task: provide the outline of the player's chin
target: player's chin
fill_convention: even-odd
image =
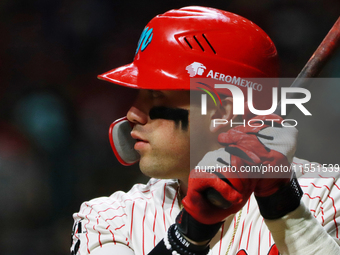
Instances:
[[[174,170],[173,172],[170,167],[156,159],[154,159],[151,157],[145,155],[141,157],[139,164],[140,169],[143,174],[149,177],[161,179],[169,179],[176,178]]]
[[[163,172],[158,169],[157,170],[148,168],[149,169],[141,168],[140,167],[141,172],[146,176],[151,178],[162,179],[174,179],[171,175]]]
[[[156,160],[153,160],[152,157],[148,156],[149,155],[142,154],[140,158],[139,165],[140,171],[145,175],[149,177],[160,178],[161,178],[162,174],[161,168],[156,162]]]

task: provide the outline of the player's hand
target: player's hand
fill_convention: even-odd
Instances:
[[[254,117],[250,123],[253,126],[239,126],[219,135],[219,142],[227,147],[223,149],[207,153],[198,166],[221,166],[222,171],[218,169],[210,172],[199,172],[196,170],[192,170],[189,180],[188,192],[183,202],[185,208],[197,221],[207,224],[213,224],[240,210],[244,205],[253,191],[257,197],[264,197],[271,196],[289,183],[292,175],[290,170],[290,166],[296,147],[297,130],[293,127],[282,127],[281,122],[283,119],[276,115]],[[207,194],[211,194],[212,189],[218,192],[221,197],[216,199],[223,202],[223,208],[211,204],[211,198],[207,199]],[[264,166],[268,169],[275,166],[286,171],[271,172],[263,172]],[[252,167],[260,172],[248,172]],[[223,171],[223,166],[226,171]]]
[[[230,215],[239,211],[245,204],[254,190],[256,183],[253,179],[242,178],[237,172],[233,173],[213,172],[199,172],[195,170],[192,170],[189,177],[188,189],[186,197],[182,200],[185,210],[198,221],[205,224],[214,224],[223,220]],[[223,157],[219,154],[224,154],[224,159],[226,162],[230,161],[226,158],[230,158],[230,154],[224,151],[221,150],[210,153],[199,163],[203,165],[206,160],[214,155],[215,161]],[[239,158],[235,157],[234,161],[241,161],[237,164],[241,165],[246,164]]]
[[[220,143],[227,146],[228,150],[242,158],[250,166],[258,166],[252,168],[254,170],[257,169],[261,171],[260,173],[249,173],[248,177],[257,179],[256,186],[254,192],[256,196],[263,197],[269,196],[277,191],[284,185],[290,181],[292,174],[291,165],[296,148],[297,134],[298,133],[296,128],[287,124],[281,125],[282,118],[273,114],[271,115],[254,117],[250,123],[253,127],[249,126],[239,126],[232,129],[225,133],[220,134],[218,138]],[[234,150],[239,150],[243,152],[244,157],[242,153],[232,152]],[[245,159],[248,155],[249,159]]]

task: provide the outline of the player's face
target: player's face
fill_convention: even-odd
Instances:
[[[140,168],[142,172],[148,176],[158,178],[169,178],[186,179],[190,169],[190,142],[189,127],[185,125],[189,117],[182,117],[183,113],[188,113],[190,106],[190,93],[187,91],[162,91],[140,90],[138,95],[134,103],[127,114],[127,119],[135,124],[131,134],[137,141],[134,147],[140,155]]]
[[[201,109],[200,100],[194,96],[190,102],[190,91],[164,91],[140,90],[138,95],[134,103],[127,114],[127,119],[135,124],[131,133],[132,137],[137,140],[134,148],[140,153],[140,168],[143,173],[148,176],[158,178],[168,178],[179,179],[184,182],[187,181],[190,170],[194,168],[203,157],[206,152],[216,149],[220,146],[217,142],[217,133],[210,132],[211,117],[214,112],[214,107],[208,107],[208,113],[205,117],[201,115]],[[190,147],[192,152],[190,155]]]

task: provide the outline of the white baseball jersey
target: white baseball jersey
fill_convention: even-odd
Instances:
[[[146,255],[163,239],[169,226],[173,224],[177,215],[181,211],[178,193],[178,183],[174,180],[165,180],[151,179],[146,185],[136,184],[129,192],[125,193],[120,191],[116,192],[109,197],[101,197],[82,204],[79,213],[74,214],[73,240],[71,248],[71,254],[122,254]],[[252,195],[242,210],[235,215],[229,216],[211,242],[209,255],[224,255],[228,250],[228,254],[247,255],[275,255],[279,254],[272,236],[259,212],[256,199]],[[323,178],[321,174],[319,178],[306,178],[307,174],[297,178],[304,193],[302,200],[304,204],[323,227],[339,244],[340,236],[338,227],[340,223],[340,181],[336,178]],[[294,158],[294,164],[302,169],[310,163]],[[123,245],[130,248],[128,253],[120,253],[114,248]]]

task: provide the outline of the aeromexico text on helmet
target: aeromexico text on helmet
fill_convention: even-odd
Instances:
[[[262,91],[263,86],[262,85],[236,76],[232,76],[225,74],[217,72],[215,72],[212,70],[206,72],[206,66],[205,66],[201,63],[197,62],[193,62],[193,63],[187,66],[186,69],[188,73],[191,78],[195,77],[200,76],[207,78],[211,78],[217,80],[244,87],[252,88],[254,90],[258,91]]]
[[[252,82],[239,77],[222,74],[210,70],[206,76],[203,75],[207,68],[202,64],[198,62],[194,62],[187,66],[186,69],[190,77],[201,76],[221,81],[215,84],[213,90],[221,103],[221,99],[214,89],[228,89],[233,97],[233,115],[245,115],[245,105],[247,104],[249,111],[255,115],[268,115],[274,113],[278,104],[278,87],[272,87],[272,104],[270,108],[265,110],[259,110],[254,107],[253,100],[253,90],[261,91],[263,86],[261,84]],[[311,92],[304,88],[292,87],[281,87],[281,98],[280,102],[281,106],[281,115],[283,116],[287,115],[287,104],[294,104],[304,115],[309,116],[313,115],[302,105],[306,103],[311,99]],[[216,100],[210,91],[199,86],[199,89],[207,93],[201,95],[201,115],[207,115],[207,94],[212,98],[217,106]],[[301,94],[305,97],[297,98],[288,98],[289,93]],[[226,124],[226,120],[220,119],[215,119],[213,125]],[[245,101],[244,93],[238,86],[247,87],[247,97]],[[295,127],[297,125],[297,121],[293,119],[283,120],[282,126],[287,121],[293,122]],[[203,85],[205,85],[204,83],[198,82]],[[248,126],[252,126],[249,122]],[[243,122],[244,126],[245,122]]]

